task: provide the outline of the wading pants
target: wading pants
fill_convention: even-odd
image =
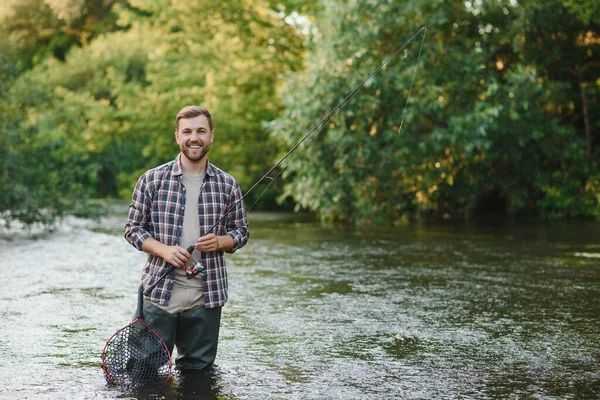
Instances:
[[[174,344],[177,348],[176,365],[182,369],[204,369],[209,367],[213,364],[216,357],[221,314],[221,307],[211,309],[199,306],[189,310],[174,314],[161,309],[148,300],[144,300],[143,311],[143,320],[162,338],[172,354]]]

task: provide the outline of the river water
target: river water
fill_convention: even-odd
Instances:
[[[14,230],[0,235],[0,268],[5,286],[0,295],[0,397],[10,399],[480,399],[571,399],[600,398],[600,223],[531,223],[494,220],[477,223],[412,224],[387,230],[352,230],[330,227],[297,216],[251,213],[251,239],[245,248],[227,258],[230,284],[230,300],[224,308],[217,366],[211,373],[190,377],[177,377],[168,384],[139,389],[108,386],[99,365],[103,344],[118,329],[129,322],[136,306],[137,284],[145,257],[122,239],[125,214],[123,209],[98,222],[69,219],[50,234]]]

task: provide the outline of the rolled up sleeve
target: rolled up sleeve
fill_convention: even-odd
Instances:
[[[233,209],[229,211],[227,219],[227,234],[233,238],[233,248],[226,252],[233,253],[244,246],[245,246],[249,239],[248,222],[246,213],[243,201],[241,201],[242,195],[241,190],[237,184],[236,185],[233,191],[232,204],[237,204]]]
[[[147,176],[143,174],[138,181],[133,192],[125,227],[125,239],[136,248],[141,251],[143,242],[150,237],[153,237],[150,221],[151,198],[151,194],[148,189]]]

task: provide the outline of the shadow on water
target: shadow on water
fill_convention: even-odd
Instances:
[[[100,368],[100,353],[107,338],[130,320],[136,304],[137,286],[145,258],[122,239],[123,211],[96,223],[70,220],[49,236],[0,238],[0,270],[10,272],[0,301],[0,379],[8,384],[0,388],[0,398],[89,399],[203,399],[435,399],[600,398],[600,224],[580,222],[556,223],[491,219],[469,223],[443,222],[411,224],[390,229],[349,230],[324,226],[304,215],[251,214],[251,240],[246,248],[227,257],[231,298],[223,311],[217,366],[212,372],[188,376],[178,375],[167,385],[131,389],[107,386]]]

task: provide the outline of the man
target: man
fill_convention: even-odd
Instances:
[[[248,239],[247,218],[239,185],[234,178],[210,163],[207,156],[214,139],[212,116],[206,109],[196,106],[187,106],[177,114],[175,136],[181,151],[175,160],[150,170],[140,177],[134,190],[126,224],[125,237],[134,247],[148,254],[141,282],[142,287],[148,287],[157,281],[170,264],[175,267],[175,271],[164,277],[144,299],[144,319],[161,337],[171,351],[177,346],[176,366],[184,370],[206,369],[212,365],[216,356],[222,306],[227,302],[228,288],[224,252],[232,253],[246,244]],[[200,261],[206,270],[191,279],[186,278],[186,269]],[[191,254],[185,249],[192,245],[195,249]]]

